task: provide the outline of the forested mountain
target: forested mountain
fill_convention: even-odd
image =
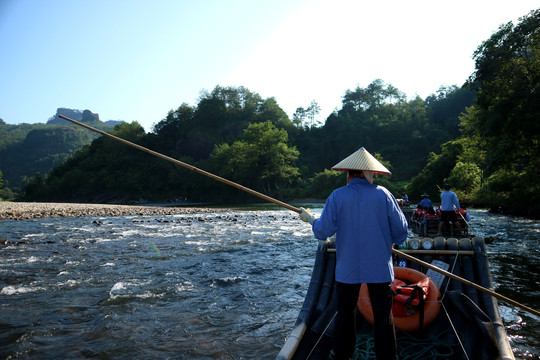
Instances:
[[[26,183],[28,178],[32,177],[38,172],[46,176],[54,166],[63,162],[66,158],[84,145],[92,142],[98,135],[73,125],[58,117],[59,114],[72,117],[103,130],[110,130],[114,126],[100,121],[98,115],[87,110],[83,111],[63,108],[59,108],[55,116],[51,117],[46,124],[31,124],[9,125],[2,121],[0,123],[0,171],[2,171],[4,182],[14,191],[20,190]]]
[[[443,88],[426,102],[418,97],[410,101],[397,89],[377,79],[365,89],[359,88],[345,92],[342,109],[331,115],[322,127],[312,126],[307,113],[297,114],[294,124],[272,98],[265,99],[243,87],[216,87],[212,92],[203,92],[196,107],[183,104],[154,126],[153,131],[147,135],[138,123],[126,124],[115,127],[113,134],[268,194],[281,197],[326,197],[333,188],[343,183],[338,174],[323,171],[362,146],[387,162],[394,175],[384,183],[400,194],[404,190],[391,182],[408,180],[425,166],[429,152],[439,150],[442,143],[457,138],[458,117],[474,99],[474,92],[456,87]],[[162,201],[167,199],[182,198],[198,201],[246,201],[250,198],[237,191],[150,156],[107,138],[99,138],[52,171],[46,182],[39,176],[26,189],[25,199],[76,201]],[[440,116],[440,108],[445,108],[444,116]]]

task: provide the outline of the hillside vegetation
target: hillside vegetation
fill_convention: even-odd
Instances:
[[[2,189],[0,189],[0,198],[8,199],[15,196],[13,192],[18,193],[36,173],[46,176],[53,167],[62,163],[68,156],[72,155],[83,146],[90,143],[99,136],[74,125],[58,117],[59,114],[65,115],[100,129],[111,130],[117,122],[103,122],[99,120],[99,116],[87,110],[83,111],[64,108],[59,108],[56,114],[49,119],[46,124],[41,123],[33,124],[9,125],[0,119],[0,172],[4,181],[4,196],[2,196]],[[6,187],[10,189],[6,193]]]
[[[441,89],[438,94],[423,100],[418,98],[408,101],[400,91],[380,80],[376,80],[366,88],[358,88],[345,92],[342,109],[332,114],[322,126],[312,126],[306,111],[299,109],[292,122],[273,98],[264,99],[245,88],[217,87],[211,92],[203,93],[196,106],[182,105],[154,126],[153,132],[147,134],[138,123],[117,125],[111,133],[123,138],[270,195],[283,198],[326,197],[335,186],[345,183],[337,174],[324,171],[363,145],[382,160],[387,162],[394,174],[385,183],[396,191],[403,192],[393,183],[407,180],[422,169],[430,152],[439,149],[442,143],[456,138],[458,134],[458,117],[475,98],[472,91],[455,87]],[[198,201],[248,201],[249,197],[223,185],[107,138],[99,138],[54,169],[46,180],[42,178],[35,179],[25,190],[25,199],[76,201],[160,201],[177,198]],[[442,117],[439,107],[448,108]],[[321,182],[330,185],[321,187]]]

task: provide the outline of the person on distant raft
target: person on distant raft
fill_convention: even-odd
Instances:
[[[422,209],[424,208],[419,204],[418,204],[416,209],[411,216],[412,221],[413,220],[422,221],[422,220],[424,217],[426,212]]]
[[[437,236],[441,236],[443,227],[446,222],[449,221],[456,224],[459,232],[461,235],[461,224],[457,220],[457,216],[455,210],[460,208],[459,202],[457,196],[454,192],[450,191],[451,187],[450,184],[445,184],[444,187],[445,191],[441,193],[441,217],[438,229],[438,233]]]
[[[424,195],[420,195],[424,198],[420,201],[419,205],[425,210],[427,210],[431,207],[433,207],[432,201],[429,199],[429,195],[426,193],[422,194]]]
[[[403,200],[405,203],[405,205],[409,205],[409,200],[407,195],[405,194],[404,193]]]
[[[374,316],[374,328],[375,350],[378,359],[396,359],[396,339],[391,309],[393,300],[391,285],[394,275],[392,260],[392,245],[403,243],[407,237],[407,222],[394,197],[386,188],[372,184],[374,174],[390,174],[390,172],[365,149],[361,148],[334,166],[331,170],[348,171],[347,185],[333,191],[327,200],[320,217],[316,220],[307,209],[301,208],[300,218],[312,225],[312,229],[316,238],[324,240],[336,234],[336,252],[337,260],[335,273],[337,302],[336,332],[334,341],[335,359],[350,359],[354,354],[356,338],[354,322],[355,313],[361,284],[366,283],[368,287]]]
[[[431,221],[438,220],[439,220],[439,216],[436,213],[433,207],[430,207],[427,211],[423,218],[422,223],[425,224]]]

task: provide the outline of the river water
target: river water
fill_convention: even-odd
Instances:
[[[299,220],[296,213],[275,208],[268,210],[239,210],[198,215],[55,218],[17,221],[0,220],[0,238],[9,240],[9,245],[0,245],[0,359],[274,359],[293,326],[303,301],[310,278],[317,244],[308,225]],[[490,214],[481,210],[471,210],[471,224],[476,234],[495,239],[487,248],[496,291],[535,309],[540,308],[540,256],[539,245],[540,221]],[[501,313],[517,359],[540,359],[540,319],[521,310],[499,302]]]

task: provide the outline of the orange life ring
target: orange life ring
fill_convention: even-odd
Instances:
[[[439,313],[441,306],[441,295],[436,285],[431,279],[421,272],[410,268],[394,267],[395,278],[401,280],[411,283],[416,283],[427,278],[429,279],[429,292],[424,307],[424,311],[422,328],[432,323]],[[374,319],[368,289],[366,284],[362,284],[357,305],[360,312],[369,323],[373,325]],[[420,329],[420,311],[408,316],[398,316],[393,313],[394,321],[394,325],[403,330],[411,332]]]

